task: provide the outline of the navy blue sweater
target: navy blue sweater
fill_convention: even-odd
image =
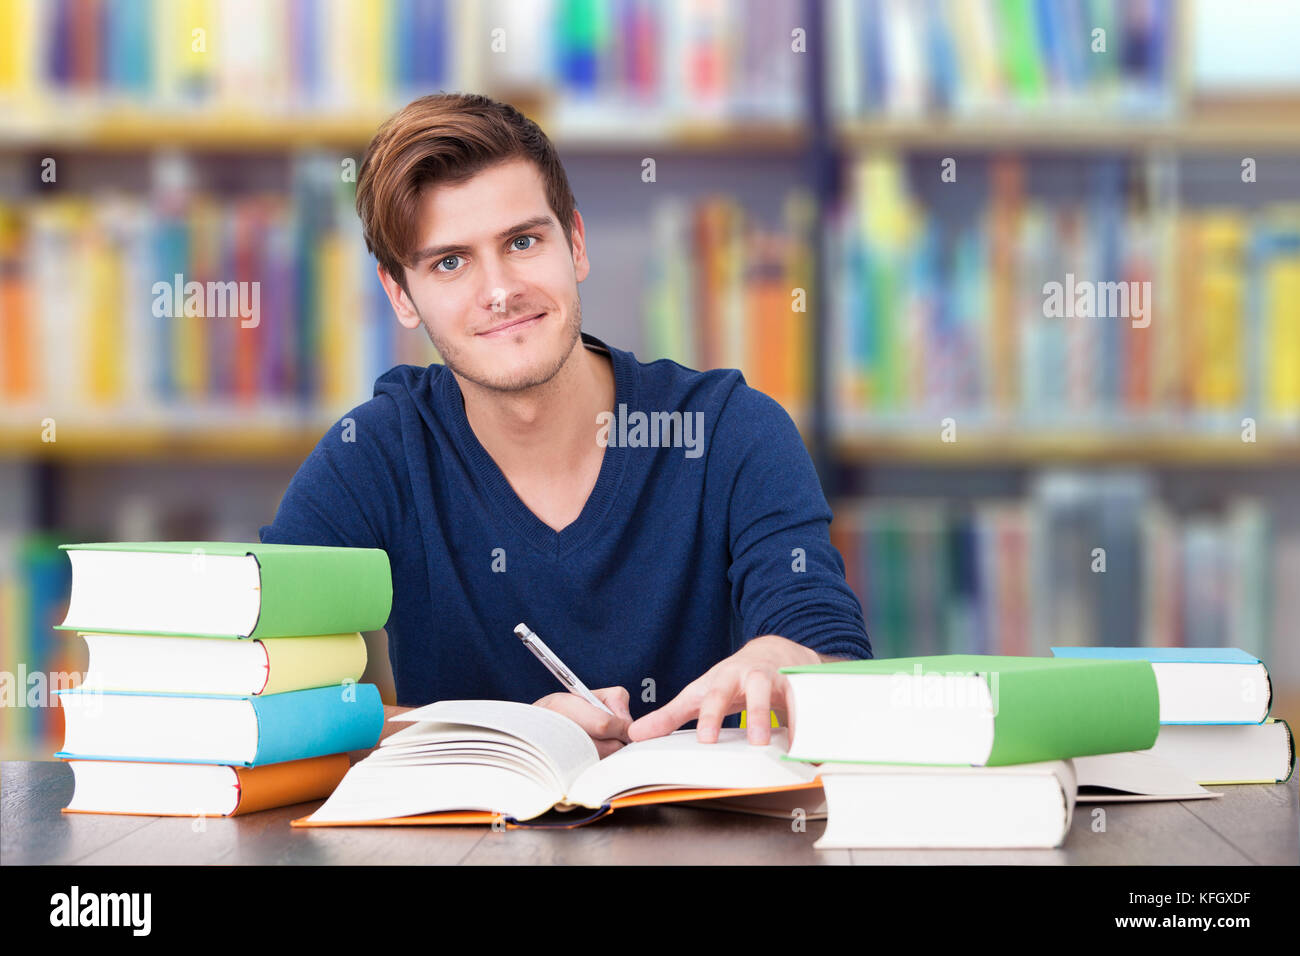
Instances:
[[[332,426],[292,478],[272,524],[259,529],[262,542],[382,548],[391,561],[394,597],[386,628],[398,704],[419,705],[441,699],[486,698],[529,702],[563,689],[512,633],[524,621],[591,687],[625,686],[636,718],[670,701],[682,688],[756,635],[778,634],[825,654],[871,657],[860,605],[845,580],[843,560],[829,540],[830,510],[796,426],[778,403],[748,386],[738,370],[694,371],[667,360],[645,363],[584,333],[584,345],[612,356],[617,404],[597,481],[578,519],[557,533],[526,507],[470,429],[457,380],[444,366],[396,366],[376,380],[373,397]],[[681,411],[681,430],[657,417],[652,435],[637,413]]]

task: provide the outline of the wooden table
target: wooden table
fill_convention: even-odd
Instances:
[[[790,822],[685,805],[627,808],[589,826],[572,830],[493,830],[485,827],[290,828],[289,820],[313,812],[321,800],[229,819],[61,814],[73,791],[72,771],[61,761],[0,763],[0,864],[721,864],[1300,864],[1300,811],[1295,774],[1287,784],[1212,787],[1225,795],[1213,800],[1076,806],[1069,835],[1062,847],[1052,850],[813,850],[825,823],[808,821],[805,832],[794,832]],[[1105,832],[1094,831],[1094,808],[1105,808]]]

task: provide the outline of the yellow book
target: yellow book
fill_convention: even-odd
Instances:
[[[389,0],[370,0],[365,4],[349,10],[354,31],[353,38],[355,45],[354,68],[361,101],[369,106],[383,103],[389,85],[386,73],[390,59],[387,55],[385,39],[390,35],[393,12]]]
[[[1193,379],[1197,406],[1211,410],[1229,410],[1239,407],[1243,394],[1243,376],[1246,288],[1245,264],[1247,229],[1245,219],[1237,214],[1222,213],[1209,216],[1200,225],[1200,320],[1197,330],[1196,361],[1198,372]]]
[[[210,0],[181,0],[178,4],[175,41],[177,45],[177,77],[182,93],[188,98],[207,98],[212,92],[215,79],[218,53],[218,41],[239,42],[237,37],[219,38],[216,34],[216,18]]]
[[[320,287],[317,299],[319,328],[319,399],[332,408],[345,394],[343,368],[345,356],[345,337],[343,327],[347,279],[346,271],[347,253],[341,236],[336,232],[329,232],[321,238],[318,245],[319,279]]]
[[[86,259],[83,264],[88,284],[86,308],[88,350],[85,354],[88,366],[85,370],[90,401],[98,405],[111,404],[119,398],[122,390],[122,370],[126,361],[121,349],[124,339],[122,308],[123,300],[122,278],[124,265],[120,250],[111,243],[108,234],[96,229],[89,237]]]
[[[1300,417],[1300,211],[1289,210],[1289,219],[1279,224],[1269,253],[1263,265],[1263,298],[1261,316],[1263,327],[1262,350],[1264,385],[1264,407],[1270,417],[1291,418]]]
[[[17,92],[20,84],[19,58],[25,45],[30,45],[32,37],[21,30],[23,13],[21,0],[0,0],[0,94],[9,94]]]
[[[85,687],[114,692],[158,692],[201,695],[265,696],[312,688],[349,684],[360,680],[368,660],[364,637],[358,632],[324,635],[239,640],[203,637],[80,632],[90,652]]]
[[[207,316],[206,282],[215,278],[219,268],[220,212],[214,200],[205,196],[194,199],[188,219],[189,254],[178,317],[174,319],[174,344],[175,380],[178,394],[192,400],[202,400],[209,392],[209,322],[228,320]],[[197,315],[187,315],[191,282],[199,282],[200,298]]]

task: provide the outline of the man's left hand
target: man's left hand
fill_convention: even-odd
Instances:
[[[774,710],[782,725],[787,721],[789,687],[787,679],[779,671],[782,667],[820,663],[827,660],[806,646],[776,635],[766,635],[750,639],[739,651],[715,665],[699,678],[689,684],[669,703],[631,723],[627,732],[632,742],[666,735],[692,719],[697,719],[697,739],[702,743],[716,743],[724,717],[745,709],[749,743],[756,745],[768,745],[771,731],[769,712]]]

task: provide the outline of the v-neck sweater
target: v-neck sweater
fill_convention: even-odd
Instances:
[[[843,559],[829,541],[830,510],[797,427],[777,402],[747,385],[738,369],[695,371],[667,359],[648,363],[583,332],[583,345],[610,356],[617,400],[601,436],[604,450],[598,478],[578,518],[557,532],[526,507],[471,429],[456,377],[444,365],[396,365],[376,380],[372,399],[352,409],[330,428],[291,479],[272,523],[259,529],[262,542],[382,548],[390,560],[394,599],[386,628],[397,703],[408,707],[445,699],[497,699],[530,702],[564,689],[513,633],[523,621],[591,688],[627,687],[633,718],[655,710],[754,636],[778,634],[823,654],[872,657],[859,602],[846,582]]]

